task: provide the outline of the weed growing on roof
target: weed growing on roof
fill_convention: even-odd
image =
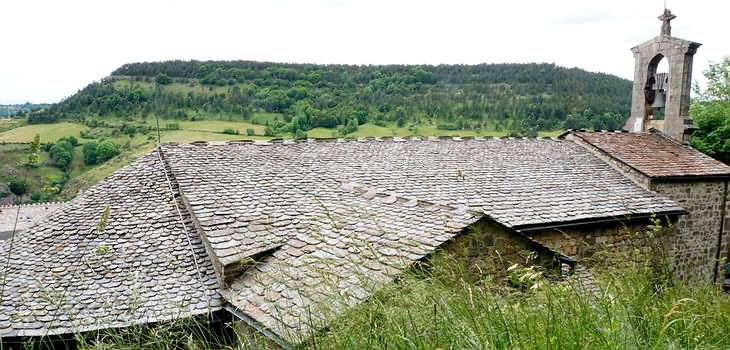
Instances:
[[[97,233],[102,234],[107,226],[110,215],[110,210],[109,206],[106,206],[98,223],[97,228]]]

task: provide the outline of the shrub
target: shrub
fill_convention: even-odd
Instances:
[[[451,131],[456,130],[461,130],[461,126],[460,128],[458,125],[447,123],[441,123],[437,124],[437,129],[440,130],[447,130]]]
[[[20,196],[27,193],[29,188],[29,184],[27,180],[23,179],[13,179],[9,182],[8,186],[11,192],[16,195]]]
[[[175,123],[177,122],[173,123],[167,123],[165,126],[166,129],[171,130],[179,130],[180,128],[180,127],[179,123]]]
[[[52,145],[49,151],[51,159],[56,166],[63,169],[67,169],[71,163],[73,159],[73,147],[71,143],[65,139],[61,139]]]
[[[227,128],[223,130],[223,133],[226,134],[238,135],[239,133],[239,131],[231,128]]]
[[[255,134],[255,130],[251,128],[249,128],[246,130],[246,134],[249,136],[254,136]]]
[[[97,163],[97,148],[98,146],[96,142],[90,142],[83,145],[82,152],[84,160],[84,163],[88,165],[92,165]]]
[[[162,85],[166,85],[171,83],[172,81],[172,79],[164,73],[161,73],[157,75],[155,79],[158,84]]]
[[[264,135],[267,136],[272,137],[276,136],[276,134],[273,128],[267,126],[264,131]]]
[[[97,146],[96,151],[97,157],[96,159],[98,163],[102,163],[114,157],[120,153],[119,145],[109,140],[101,141]]]

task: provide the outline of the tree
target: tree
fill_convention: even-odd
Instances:
[[[11,192],[17,196],[20,196],[28,192],[29,186],[29,184],[27,180],[23,179],[13,179],[9,182],[8,186]]]
[[[82,152],[84,160],[84,163],[88,165],[92,165],[97,163],[97,147],[98,147],[97,143],[93,142],[90,142],[83,145]]]
[[[693,101],[691,107],[691,112],[696,129],[693,135],[692,146],[705,153],[721,161],[730,164],[730,56],[719,63],[711,64],[709,69],[703,73],[707,80],[707,85],[704,91],[698,89],[697,94],[699,98]]]
[[[73,147],[69,141],[62,139],[53,144],[49,151],[51,159],[56,166],[63,169],[67,169],[70,165],[72,161],[73,157]]]
[[[170,77],[167,74],[163,73],[159,73],[156,77],[155,79],[158,84],[162,85],[166,85],[171,83],[172,81]]]
[[[38,166],[38,165],[40,161],[39,153],[40,149],[40,138],[39,134],[36,134],[33,140],[30,145],[30,154],[28,158],[28,165],[33,167]]]
[[[119,145],[109,140],[101,141],[97,146],[96,150],[97,158],[97,162],[102,163],[114,157],[120,153]]]

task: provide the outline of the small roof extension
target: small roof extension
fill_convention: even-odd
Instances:
[[[681,144],[665,136],[660,132],[653,129],[648,132],[642,133],[634,133],[615,131],[590,132],[586,131],[570,131],[571,134],[593,146],[609,156],[625,164],[651,179],[696,179],[719,178],[730,178],[730,167],[708,156],[689,146]]]

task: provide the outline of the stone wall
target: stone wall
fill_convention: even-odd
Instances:
[[[650,223],[648,220],[637,223],[623,223],[617,220],[613,223],[577,226],[569,228],[553,229],[531,233],[533,239],[554,250],[583,262],[592,258],[597,253],[632,253],[637,249],[642,253],[648,253],[651,242],[646,241],[650,238],[645,233]]]
[[[537,265],[543,266],[549,269],[555,269],[559,266],[557,263],[556,254],[522,236],[487,219],[483,219],[470,227],[463,233],[450,242],[442,246],[443,251],[465,263],[470,272],[478,276],[489,275],[500,277],[506,275],[507,268],[514,264],[519,264],[524,266]]]
[[[730,247],[728,244],[730,241],[730,180],[726,184],[726,194],[724,212],[725,210],[725,217],[723,222],[724,230],[722,246],[722,252],[723,256],[720,258],[724,258],[725,262],[730,261]]]
[[[658,192],[677,202],[690,213],[679,217],[677,225],[681,233],[677,238],[676,246],[681,248],[674,261],[675,269],[680,277],[696,277],[705,281],[713,281],[717,261],[718,247],[718,241],[722,227],[722,208],[725,201],[725,180],[689,181],[669,181],[661,182],[654,180],[651,185],[651,190]],[[725,256],[727,235],[725,234],[720,243],[720,258]]]
[[[677,238],[681,236],[676,225],[677,217],[666,218],[655,218],[661,222],[657,225],[649,219],[627,223],[619,221],[597,225],[586,225],[561,229],[552,229],[539,232],[531,233],[531,238],[552,249],[558,251],[577,260],[578,264],[590,266],[596,264],[603,266],[612,266],[622,264],[647,263],[658,272],[668,272],[680,279],[687,277],[686,269],[678,266],[675,262],[683,248]]]

